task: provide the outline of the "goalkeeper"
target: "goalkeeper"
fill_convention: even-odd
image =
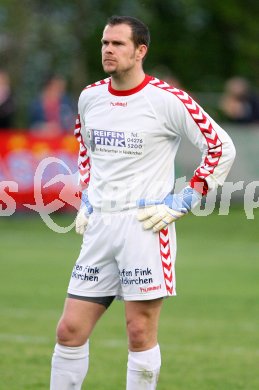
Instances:
[[[146,75],[143,69],[143,61],[147,53],[150,39],[148,29],[140,20],[125,16],[113,16],[108,21],[102,35],[102,67],[110,77],[87,86],[80,95],[78,106],[79,114],[76,122],[75,133],[80,145],[79,156],[79,170],[81,179],[82,205],[76,220],[76,231],[84,236],[79,256],[72,271],[63,313],[57,328],[57,340],[52,359],[51,390],[79,390],[87,374],[89,359],[89,339],[96,324],[116,297],[123,300],[128,340],[128,357],[126,383],[126,390],[155,390],[158,382],[161,360],[158,338],[158,324],[164,297],[176,295],[175,263],[176,251],[175,221],[189,213],[207,192],[223,184],[234,160],[235,150],[232,141],[224,130],[186,93],[152,76]],[[201,151],[201,161],[188,185],[178,193],[174,193],[174,162],[181,137],[186,137]]]

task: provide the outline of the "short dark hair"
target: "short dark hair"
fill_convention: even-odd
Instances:
[[[132,31],[132,39],[135,46],[136,47],[143,44],[149,47],[150,41],[150,35],[148,27],[141,21],[136,18],[129,16],[119,16],[115,15],[110,17],[107,21],[107,25],[112,26],[118,25],[121,24],[126,24],[130,26]]]

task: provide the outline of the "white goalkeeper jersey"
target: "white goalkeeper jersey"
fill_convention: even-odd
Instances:
[[[75,128],[75,134],[80,143],[79,160],[80,179],[82,188],[88,187],[88,198],[94,208],[104,211],[116,211],[136,207],[136,201],[141,198],[162,200],[174,187],[174,163],[181,137],[187,137],[201,152],[201,162],[190,179],[190,185],[204,194],[209,190],[215,189],[218,185],[222,185],[232,165],[235,155],[235,149],[229,136],[187,93],[171,86],[156,78],[146,75],[144,81],[137,87],[130,90],[119,91],[112,88],[110,78],[97,82],[86,87],[81,94],[79,100],[79,113]]]

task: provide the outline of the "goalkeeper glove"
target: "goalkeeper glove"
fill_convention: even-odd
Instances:
[[[93,212],[93,208],[88,199],[88,195],[87,191],[83,191],[81,197],[81,205],[77,215],[75,223],[75,227],[76,233],[83,235],[87,227],[90,214]]]
[[[177,220],[187,214],[190,210],[196,206],[201,199],[202,195],[191,187],[187,186],[178,194],[172,194],[170,193],[161,201],[156,200],[140,199],[136,202],[139,209],[137,217],[139,221],[143,222],[143,228],[146,230],[152,228],[155,233],[163,229],[169,224]]]

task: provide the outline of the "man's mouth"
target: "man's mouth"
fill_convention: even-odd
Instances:
[[[116,60],[114,59],[109,58],[105,58],[104,61],[105,62],[116,62]]]

